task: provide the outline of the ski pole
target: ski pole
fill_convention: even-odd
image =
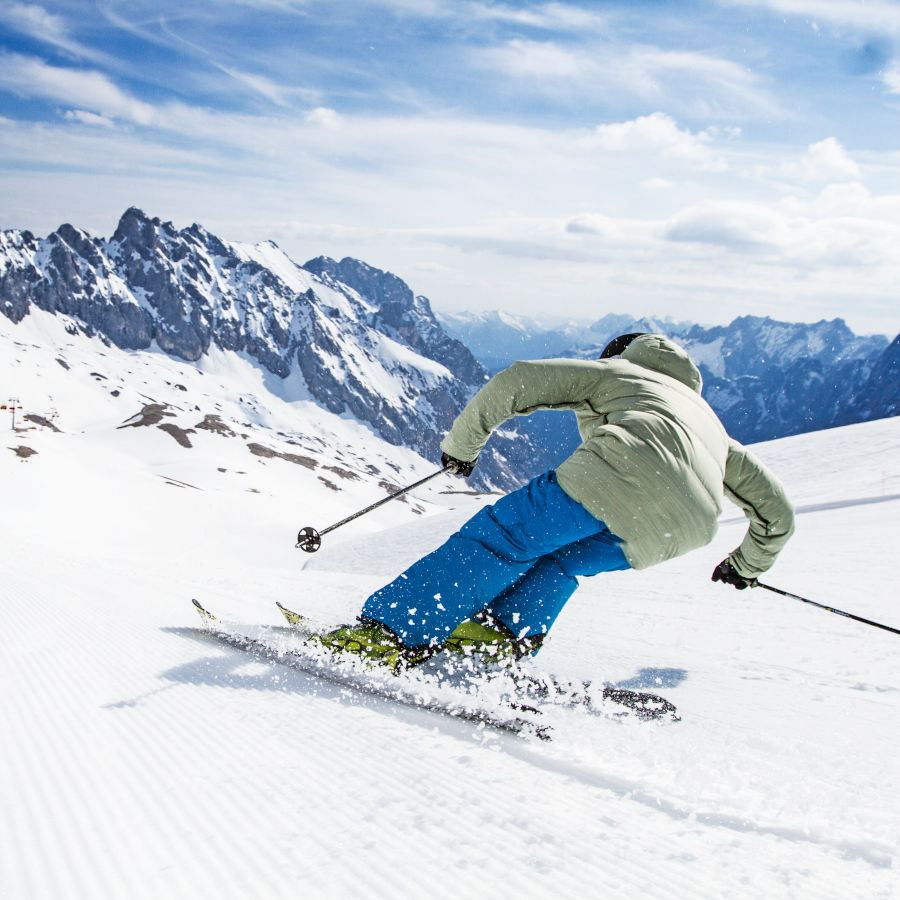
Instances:
[[[433,473],[403,488],[326,528],[320,531],[308,526],[301,529],[298,533],[296,546],[308,553],[316,552],[320,548],[322,536],[362,516],[387,502],[400,496],[445,472],[448,467],[444,466]]]
[[[770,591],[817,607],[825,610],[872,626],[877,627],[896,634],[900,634],[900,629],[894,628],[887,625],[864,618],[857,615],[816,602],[800,596],[760,582],[755,582],[753,586],[763,588]]]

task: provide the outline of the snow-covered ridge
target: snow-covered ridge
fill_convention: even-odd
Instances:
[[[305,385],[297,373],[285,380],[264,371],[248,355],[213,347],[197,362],[180,361],[156,350],[126,351],[82,333],[71,318],[37,309],[17,326],[0,316],[0,356],[7,389],[19,400],[15,433],[11,432],[12,415],[5,412],[0,424],[8,433],[6,444],[13,450],[21,446],[42,456],[76,451],[90,455],[91,447],[152,478],[234,498],[240,504],[245,493],[281,496],[298,517],[322,507],[338,518],[354,511],[361,502],[380,499],[386,490],[433,471],[434,466],[408,448],[392,446],[355,421],[329,412],[304,393]],[[419,495],[387,511],[388,520],[404,520],[427,509],[429,503]]]
[[[177,359],[199,361],[216,349],[242,354],[282,381],[278,393],[286,399],[311,398],[328,411],[364,422],[385,440],[436,457],[437,444],[472,391],[484,381],[484,373],[465,348],[445,335],[422,298],[402,295],[379,298],[380,285],[402,281],[366,265],[367,293],[298,265],[270,241],[252,245],[222,240],[196,224],[181,231],[136,209],[127,210],[111,239],[101,239],[66,224],[43,240],[24,232],[7,231],[0,238],[0,309],[11,322],[21,322],[35,308],[70,317],[87,335],[97,334],[120,348],[134,350],[156,348]]]

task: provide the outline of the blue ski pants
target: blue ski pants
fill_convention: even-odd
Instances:
[[[385,624],[409,646],[441,644],[461,621],[485,610],[519,637],[546,633],[577,586],[577,576],[630,568],[617,536],[560,488],[553,472],[548,472],[489,506],[482,508],[442,545],[367,599],[361,614]]]

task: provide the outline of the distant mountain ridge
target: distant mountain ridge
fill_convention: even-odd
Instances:
[[[725,326],[708,328],[687,322],[612,314],[595,321],[546,326],[535,320],[494,311],[440,316],[447,332],[468,345],[490,371],[501,369],[521,355],[536,357],[596,358],[612,336],[635,331],[667,334],[685,347],[699,367],[704,379],[704,395],[736,439],[747,443],[900,414],[900,336],[890,344],[886,336],[856,336],[842,319],[811,324],[779,322],[768,318],[742,316]],[[578,437],[569,435],[568,446]]]
[[[601,349],[611,337],[634,330],[662,333],[675,337],[688,331],[694,324],[670,319],[645,318],[639,319],[627,314],[610,313],[595,322],[574,320],[548,324],[538,318],[511,314],[498,310],[480,312],[438,313],[438,319],[450,335],[462,341],[491,373],[497,372],[517,359],[571,357]]]

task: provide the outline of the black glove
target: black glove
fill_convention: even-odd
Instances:
[[[756,579],[742,577],[733,566],[727,557],[715,569],[712,576],[712,581],[716,582],[720,581],[733,586],[739,590],[743,590],[748,587],[756,587]]]
[[[472,461],[461,461],[443,452],[441,458],[441,463],[449,473],[467,477],[471,474],[477,462],[477,459]]]

